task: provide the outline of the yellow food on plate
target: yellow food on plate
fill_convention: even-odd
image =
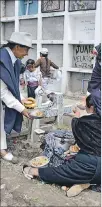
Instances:
[[[38,105],[34,104],[24,104],[25,107],[29,109],[33,109]]]
[[[37,111],[35,114],[35,116],[40,117],[44,116],[42,115],[44,114],[40,111]]]
[[[27,105],[32,104],[32,101],[28,101],[30,100],[24,102],[26,103],[23,104]]]
[[[47,157],[43,156],[38,156],[40,157],[37,157],[32,160],[30,161],[32,162],[30,162],[33,167],[40,167],[45,165],[48,164],[49,161]]]
[[[36,101],[34,98],[30,97],[27,99],[30,101],[32,101],[32,103],[35,103]]]
[[[43,112],[39,111],[40,110],[36,110],[30,113],[32,114],[29,114],[33,117],[37,117],[40,118],[44,117],[44,116]]]

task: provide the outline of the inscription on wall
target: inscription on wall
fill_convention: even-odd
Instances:
[[[76,25],[79,25],[77,26],[76,27],[76,39],[80,38],[78,39],[83,40],[81,39],[86,40],[94,40],[95,28],[95,19],[92,17],[82,17],[84,18],[79,19],[81,18],[77,18],[76,21]]]
[[[92,63],[92,59],[91,58],[90,53],[93,49],[93,45],[74,45],[73,48],[73,67],[80,68],[91,68],[93,67]]]

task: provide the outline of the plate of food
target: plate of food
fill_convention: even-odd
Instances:
[[[44,113],[42,111],[38,110],[35,110],[31,112],[30,115],[32,118],[36,119],[40,119],[44,118]]]
[[[49,160],[46,156],[41,156],[33,158],[30,162],[30,165],[35,168],[39,168],[46,167],[48,166]]]

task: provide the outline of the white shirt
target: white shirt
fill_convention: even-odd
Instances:
[[[1,89],[1,100],[5,103],[7,107],[12,108],[16,110],[21,113],[25,108],[13,95],[8,89],[7,85],[1,80],[0,79]],[[14,66],[14,64],[17,59],[14,55],[10,48],[6,48],[11,58],[13,66]],[[22,93],[21,95],[20,93],[21,99],[22,100],[23,98]]]
[[[38,83],[41,77],[41,72],[37,69],[34,70],[36,71],[31,72],[28,70],[25,71],[24,76],[25,81],[28,82],[28,81],[32,83],[36,81],[38,81]]]
[[[17,59],[14,55],[11,49],[7,47],[6,48],[6,49],[8,52],[11,58],[13,66],[14,68],[14,65]]]

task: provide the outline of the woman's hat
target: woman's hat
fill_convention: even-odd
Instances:
[[[41,51],[42,54],[47,55],[48,53],[48,49],[46,48],[42,48]]]
[[[32,48],[32,35],[28,33],[24,32],[13,32],[9,40],[8,41],[8,42],[13,43],[17,43],[17,44],[31,48]]]

